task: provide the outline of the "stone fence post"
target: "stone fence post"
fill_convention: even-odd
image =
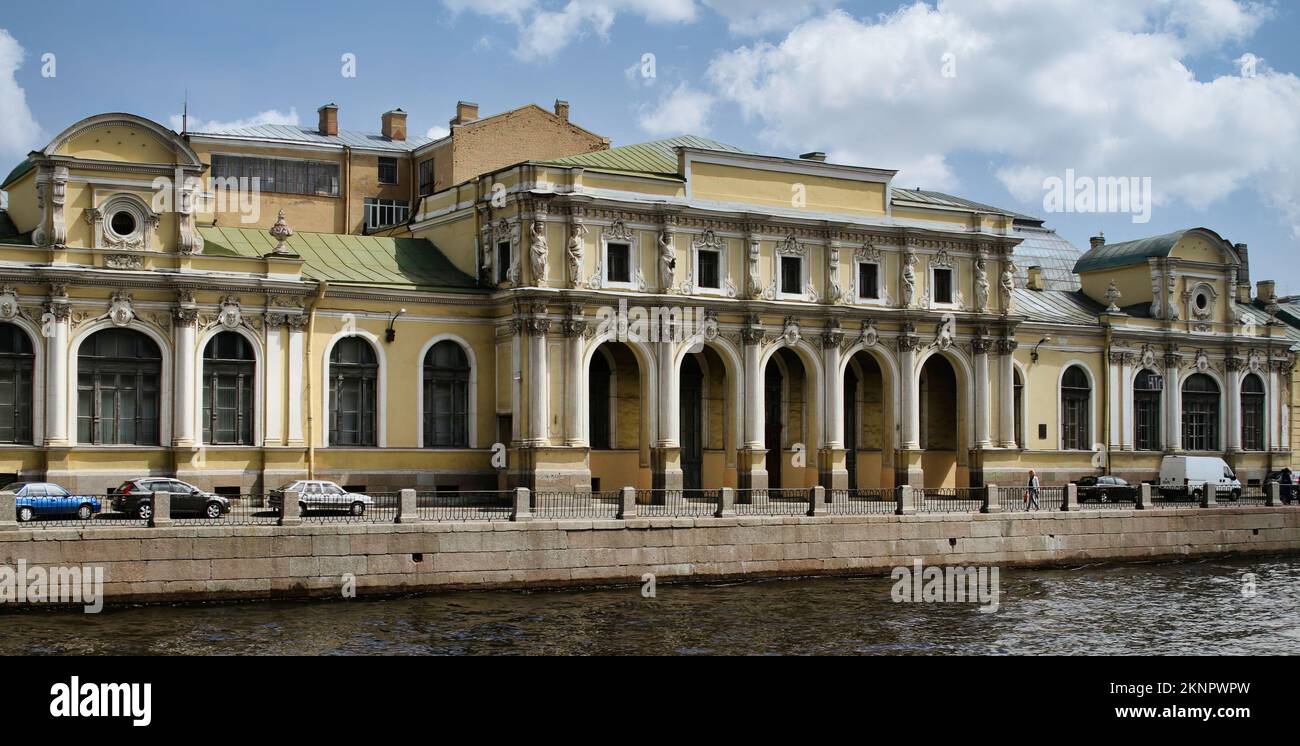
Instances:
[[[903,485],[896,488],[897,493],[896,496],[897,504],[896,515],[913,515],[917,512],[916,507],[914,489],[909,485]]]
[[[532,519],[532,511],[530,493],[530,489],[521,487],[514,490],[514,503],[511,521],[523,521]]]
[[[1206,508],[1217,507],[1217,502],[1216,495],[1217,489],[1217,485],[1206,481],[1202,489],[1202,494],[1201,507]]]
[[[0,531],[6,531],[15,530],[19,527],[16,520],[16,495],[12,492],[0,492]]]
[[[164,491],[156,491],[152,493],[152,508],[151,517],[148,523],[149,527],[163,527],[172,525],[170,498],[172,493]]]
[[[636,490],[634,487],[626,486],[621,490],[620,497],[621,495],[618,518],[624,520],[637,517],[638,514],[636,496]]]
[[[1145,483],[1140,485],[1138,493],[1138,498],[1135,504],[1135,509],[1140,510],[1150,509],[1153,505],[1153,488],[1151,484]]]
[[[414,489],[402,489],[399,493],[399,509],[395,522],[400,524],[405,523],[415,523],[420,521],[417,508],[417,491]]]
[[[1061,511],[1075,511],[1079,510],[1078,503],[1078,499],[1077,484],[1072,483],[1065,485],[1061,507]]]
[[[813,516],[821,514],[825,514],[826,494],[825,488],[821,486],[811,487],[809,507],[807,514],[809,516]]]
[[[1273,507],[1281,506],[1281,495],[1282,485],[1275,481],[1269,482],[1266,486],[1266,506]],[[2,504],[3,496],[0,496],[0,504]]]
[[[288,490],[283,493],[279,521],[279,525],[284,526],[292,526],[301,525],[300,492],[296,490]]]
[[[736,515],[735,510],[735,489],[723,487],[720,491],[720,500],[719,509],[715,516],[719,518],[726,517],[733,517]]]
[[[995,484],[988,484],[984,488],[983,502],[980,511],[982,513],[997,513],[1001,512],[999,489]]]

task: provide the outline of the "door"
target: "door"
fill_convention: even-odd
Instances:
[[[858,489],[857,462],[857,437],[858,433],[857,418],[857,379],[855,373],[850,369],[845,377],[843,404],[844,408],[844,444],[848,478],[847,485],[849,489]]]
[[[680,392],[681,466],[683,473],[683,488],[689,490],[702,489],[703,430],[703,375],[694,355],[687,355],[682,365]]]
[[[203,499],[193,487],[183,482],[173,480],[168,482],[166,487],[171,495],[171,511],[179,513],[192,513],[201,511]]]
[[[766,370],[765,391],[765,444],[767,448],[766,467],[768,474],[768,486],[772,489],[779,489],[782,484],[783,441],[782,406],[783,378],[779,368],[774,362],[769,362]]]

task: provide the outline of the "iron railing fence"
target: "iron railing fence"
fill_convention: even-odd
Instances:
[[[721,511],[722,489],[651,489],[636,491],[637,515],[649,517],[692,517],[713,516]]]
[[[866,488],[864,489],[844,489],[828,490],[825,508],[828,514],[839,515],[872,514],[892,514],[897,511],[898,495],[898,488]]]
[[[763,488],[761,489],[737,489],[736,494],[735,512],[739,515],[805,515],[810,510],[812,490],[808,488]]]
[[[363,494],[351,493],[340,495],[305,495],[300,496],[301,520],[305,523],[391,523],[396,522],[399,510],[399,492],[368,492]]]
[[[279,512],[267,506],[266,495],[257,493],[247,493],[236,495],[223,495],[230,508],[225,512],[218,512],[212,505],[219,505],[220,501],[214,500],[204,504],[199,512],[190,512],[178,511],[174,502],[171,511],[173,521],[187,525],[215,526],[230,525],[276,525],[279,520]]]
[[[1192,491],[1184,487],[1169,488],[1153,487],[1152,494],[1152,507],[1158,509],[1167,508],[1172,509],[1194,507],[1199,506],[1199,497]]]
[[[1264,506],[1267,502],[1267,484],[1243,485],[1240,495],[1236,501],[1231,504],[1246,506]],[[1216,494],[1216,500],[1220,498]]]
[[[1003,512],[1031,512],[1038,510],[1059,511],[1063,502],[1065,488],[1060,486],[1039,487],[1035,493],[1025,486],[1004,486],[998,488],[999,494],[999,506]]]
[[[621,504],[621,490],[596,492],[564,491],[530,492],[531,511],[534,517],[569,519],[613,519],[618,516]]]
[[[515,496],[513,490],[488,490],[484,491],[450,491],[418,492],[416,496],[416,511],[418,519],[426,521],[471,521],[476,520],[499,521],[508,521],[513,517]]]
[[[979,512],[983,504],[984,496],[984,488],[924,488],[914,491],[917,512],[946,513]]]

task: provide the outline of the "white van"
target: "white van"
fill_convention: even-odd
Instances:
[[[1216,499],[1237,500],[1241,495],[1242,487],[1231,467],[1220,457],[1189,456],[1167,456],[1162,457],[1159,485],[1161,493],[1167,497],[1185,491],[1200,500],[1206,483],[1215,484]]]

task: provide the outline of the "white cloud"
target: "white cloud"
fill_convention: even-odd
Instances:
[[[697,19],[697,7],[694,0],[570,0],[545,4],[529,0],[513,3],[508,0],[443,0],[444,5],[454,12],[472,12],[517,26],[519,39],[514,54],[524,60],[551,60],[574,41],[592,35],[605,39],[619,14],[625,13],[637,16],[651,23],[689,23]]]
[[[262,125],[291,125],[296,126],[300,124],[299,116],[295,108],[291,108],[287,114],[278,110],[265,110],[250,117],[234,120],[223,121],[217,120],[204,120],[191,115],[188,121],[188,132],[215,132],[254,127]],[[180,131],[184,125],[182,114],[172,114],[169,119],[169,125],[173,130]]]
[[[727,20],[731,34],[753,36],[787,30],[816,13],[828,10],[837,4],[836,0],[701,0],[704,4]]]
[[[447,127],[434,125],[427,130],[426,137],[435,140],[441,139],[448,136],[451,130]]]
[[[9,171],[5,164],[13,165],[12,161],[25,157],[28,152],[40,146],[43,137],[41,128],[36,121],[26,101],[25,91],[17,84],[16,71],[21,67],[24,56],[24,48],[4,29],[0,27],[0,112],[4,112],[0,119],[0,178]]]
[[[706,93],[692,89],[688,82],[681,82],[673,91],[666,93],[654,107],[643,107],[639,119],[640,128],[652,136],[676,136],[686,134],[705,135],[709,129],[708,121],[714,102],[713,97]]]
[[[1258,65],[1254,78],[1239,76],[1239,65],[1226,66],[1221,74],[1197,78],[1183,61],[1206,50],[1228,60],[1241,52],[1231,46],[1246,40],[1272,13],[1265,5],[1225,0],[1015,0],[941,0],[935,6],[917,3],[875,18],[859,19],[837,11],[804,22],[775,44],[759,41],[716,56],[708,72],[713,94],[739,108],[769,146],[795,152],[825,149],[835,161],[901,169],[898,185],[959,189],[951,158],[975,153],[999,163],[998,177],[1019,199],[1041,202],[1044,175],[1062,175],[1068,167],[1083,176],[1152,176],[1158,204],[1178,201],[1202,209],[1241,189],[1256,189],[1288,215],[1300,236],[1300,78]],[[955,61],[955,77],[944,77],[944,55]]]

